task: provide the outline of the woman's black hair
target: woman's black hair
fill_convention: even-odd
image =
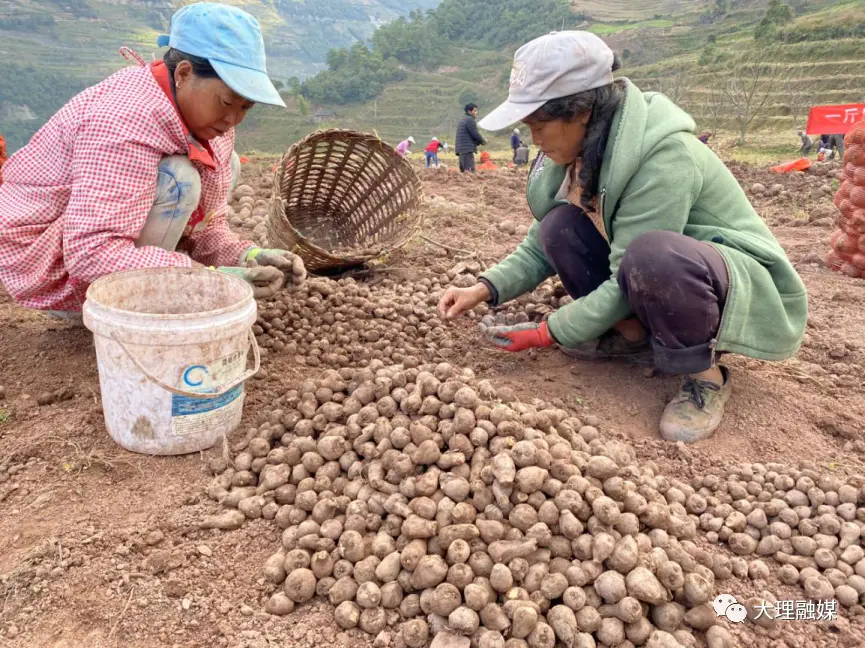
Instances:
[[[581,205],[585,211],[595,211],[593,202],[598,193],[600,172],[614,116],[625,95],[625,84],[615,81],[608,85],[576,94],[550,100],[533,114],[532,118],[542,121],[564,120],[571,121],[587,113],[591,113],[587,124],[582,154],[582,166],[578,178],[582,190]],[[613,72],[621,68],[621,61],[618,55],[614,55]]]
[[[207,59],[191,55],[171,47],[165,54],[163,58],[172,80],[177,67],[181,62],[186,61],[190,62],[192,66],[194,74],[198,77],[207,78],[219,78],[218,74]]]

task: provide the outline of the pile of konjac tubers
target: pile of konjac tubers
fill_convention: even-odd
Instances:
[[[483,305],[475,308],[466,315],[473,319],[482,319],[488,325],[511,325],[529,321],[539,322],[557,309],[567,305],[573,301],[558,279],[547,279],[533,291],[521,296],[516,299],[491,309]]]
[[[312,367],[366,367],[374,360],[392,363],[420,364],[421,358],[448,352],[454,345],[435,311],[435,306],[442,291],[441,279],[432,277],[413,282],[385,279],[373,288],[350,278],[335,280],[320,278],[308,280],[297,291],[260,304],[258,322],[253,328],[261,347],[277,353],[293,356],[296,363]]]
[[[256,190],[248,184],[241,184],[234,191],[232,197],[232,203],[229,208],[226,216],[231,226],[236,229],[244,228],[251,231],[250,236],[256,244],[263,245],[266,241],[266,228],[265,224],[269,209],[269,201],[262,198],[256,198]],[[269,188],[272,187],[273,181],[271,177],[264,177],[259,180],[262,188],[262,195],[269,197]]]
[[[259,302],[259,317],[253,329],[264,355],[271,352],[292,356],[297,364],[312,367],[367,367],[372,360],[380,360],[385,364],[418,364],[435,357],[450,358],[456,343],[437,315],[436,306],[444,290],[452,280],[448,272],[411,280],[386,278],[371,286],[350,278],[336,280],[317,278],[308,280],[295,292],[283,294],[271,300]],[[507,324],[541,320],[545,314],[570,301],[567,295],[561,296],[562,289],[548,280],[533,293],[493,310],[483,303],[471,311],[468,316],[474,319],[493,316],[496,323]]]
[[[729,469],[723,477],[708,474],[696,483],[697,490],[668,489],[665,494],[668,501],[679,501],[692,515],[699,516],[699,525],[710,542],[725,542],[738,557],[756,555],[762,558],[773,558],[781,566],[777,573],[779,580],[786,585],[801,584],[808,598],[819,600],[835,599],[846,608],[855,607],[865,600],[865,552],[862,547],[865,528],[865,479],[856,475],[845,482],[838,475],[821,473],[814,466],[797,469],[775,463],[761,464],[744,465]],[[769,577],[769,566],[759,558],[749,563],[743,558],[734,558],[722,572],[761,581]]]
[[[718,560],[696,546],[697,518],[685,506],[692,487],[656,474],[652,466],[636,464],[633,448],[619,440],[602,440],[598,430],[564,411],[543,403],[502,405],[490,383],[449,365],[387,366],[373,359],[366,368],[331,370],[280,397],[249,433],[246,447],[212,483],[208,494],[229,509],[204,521],[204,528],[238,528],[246,518],[273,519],[282,530],[282,548],[266,561],[265,576],[278,589],[265,604],[266,611],[280,616],[319,595],[335,606],[337,623],[412,648],[422,648],[439,632],[462,637],[477,648],[554,648],[557,642],[573,648],[646,646],[668,648],[697,646],[693,632],[706,632],[711,648],[736,645],[711,608],[716,574],[729,575],[729,560]]]

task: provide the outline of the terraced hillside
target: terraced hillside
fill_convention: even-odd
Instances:
[[[578,25],[599,34],[626,59],[622,72],[646,89],[658,89],[672,96],[695,116],[701,128],[730,134],[736,129],[729,104],[723,100],[725,79],[738,53],[755,50],[754,32],[770,0],[728,0],[725,15],[717,14],[718,0],[572,0],[573,14],[587,18]],[[166,7],[185,0],[91,0],[76,6],[56,0],[0,0],[0,56],[15,52],[13,67],[0,68],[0,128],[15,147],[74,91],[82,69],[99,76],[123,63],[114,53],[118,44],[128,44],[147,54],[171,12]],[[310,131],[324,127],[345,127],[377,132],[392,143],[413,134],[419,144],[433,136],[450,141],[464,104],[474,100],[484,113],[504,97],[513,47],[493,48],[482,42],[444,41],[445,58],[430,69],[403,66],[405,79],[389,84],[375,101],[342,105],[290,105],[288,111],[259,107],[238,132],[239,149],[278,152]],[[748,126],[751,132],[763,128],[761,135],[790,139],[791,129],[802,124],[810,104],[843,103],[865,100],[865,22],[862,0],[782,0],[797,10],[794,21],[783,26],[777,38],[756,48],[767,55],[774,72],[771,90],[762,113]],[[323,30],[347,41],[363,37],[359,21],[328,19],[330,8],[342,8],[349,17],[363,4],[371,26],[401,5],[403,10],[438,4],[438,0],[381,0],[359,3],[354,0],[324,0],[312,7],[313,0],[232,0],[254,11],[263,23],[275,76],[288,75],[302,59],[308,61],[328,47]],[[3,29],[5,6],[59,7],[53,28],[36,38]],[[15,99],[15,87],[26,83],[25,93],[42,97],[37,110]],[[98,19],[63,18],[76,7],[98,7]],[[317,20],[291,20],[292,13],[305,11]],[[34,62],[34,73],[21,74],[21,67]],[[504,147],[505,136],[493,137],[494,145]]]
[[[725,16],[711,15],[716,3],[664,0],[638,4],[627,1],[577,0],[573,10],[590,18],[581,26],[601,35],[611,46],[626,57],[623,72],[643,88],[663,90],[692,113],[701,128],[733,136],[738,133],[729,102],[723,96],[724,80],[737,54],[755,50],[768,52],[770,66],[774,71],[771,91],[762,112],[749,125],[749,133],[761,130],[760,137],[792,142],[792,129],[803,124],[810,105],[865,100],[865,34],[857,35],[863,29],[862,0],[809,0],[794,3],[802,13],[783,28],[783,39],[757,46],[753,32],[766,12],[768,0],[733,0]],[[419,142],[434,135],[450,139],[464,103],[472,99],[480,105],[482,114],[505,96],[511,50],[492,52],[458,43],[451,45],[447,62],[433,72],[410,71],[404,81],[389,85],[376,102],[322,107],[336,115],[316,124],[311,116],[289,111],[289,115],[261,112],[241,135],[241,142],[253,149],[268,150],[277,142],[281,149],[299,136],[321,125],[376,130],[384,139],[395,142],[412,134]],[[505,147],[504,134],[494,138],[494,145]]]
[[[771,85],[765,108],[755,121],[755,126],[779,130],[796,128],[804,124],[807,108],[815,104],[851,103],[865,101],[865,19],[861,0],[840,2],[813,1],[808,5],[815,11],[799,16],[772,42],[760,44],[757,50],[766,60],[772,71],[762,83]],[[716,119],[718,101],[738,53],[755,48],[753,29],[762,14],[760,6],[732,13],[719,24],[709,27],[677,28],[659,39],[679,39],[702,40],[702,47],[688,50],[655,63],[628,69],[628,76],[642,87],[677,91],[679,102],[689,110],[704,128],[733,127],[729,106],[721,110],[721,119]],[[648,47],[658,47],[658,35],[649,35]],[[717,37],[713,46],[709,41],[712,34]]]
[[[16,62],[29,62],[36,66],[79,73],[100,74],[117,67],[112,52],[122,45],[138,48],[147,55],[154,49],[156,35],[166,33],[172,13],[190,0],[83,0],[72,2],[65,0],[1,0],[0,5],[0,52],[13,57]],[[365,40],[379,26],[417,9],[426,10],[437,5],[439,0],[220,0],[225,3],[239,6],[257,17],[263,25],[274,77],[286,79],[293,75],[307,76],[322,68],[328,49],[347,46],[358,40]]]
[[[335,127],[374,131],[387,141],[396,143],[412,134],[420,145],[435,136],[444,141],[451,141],[464,104],[473,100],[486,111],[507,95],[504,75],[509,71],[510,54],[461,46],[453,48],[446,63],[433,73],[410,72],[404,81],[389,85],[377,100],[361,104],[325,107],[336,116],[318,122],[310,111],[303,116],[293,103],[287,112],[274,109],[258,109],[250,115],[238,135],[239,146],[251,150],[272,151],[275,142],[281,150],[316,127]]]
[[[637,21],[645,20],[658,16],[676,16],[701,10],[712,3],[707,0],[644,0],[637,2],[630,0],[573,0],[572,4],[576,12],[588,14],[596,22],[620,22],[631,23]]]
[[[118,54],[118,47],[129,46],[147,59],[156,54],[156,36],[166,32],[172,13],[190,0],[0,0],[0,58],[5,62],[0,68],[0,129],[13,149],[23,144],[40,125],[76,92],[127,64]],[[377,27],[417,9],[425,10],[436,6],[440,0],[220,0],[242,7],[257,17],[263,26],[268,52],[270,73],[277,79],[286,80],[293,76],[305,77],[322,70],[329,48],[348,46],[357,41],[368,39]]]

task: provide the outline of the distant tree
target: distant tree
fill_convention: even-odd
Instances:
[[[808,0],[791,0],[791,4],[792,8],[796,15],[800,15],[805,13],[808,9]]]
[[[717,134],[717,131],[722,121],[726,115],[727,103],[727,95],[725,89],[725,79],[717,79],[712,79],[705,105],[708,115],[710,128],[713,136]]]
[[[318,104],[342,104],[367,100],[378,96],[383,90],[386,83],[404,78],[405,74],[395,59],[389,58],[385,59],[379,52],[371,50],[362,43],[355,43],[350,49],[331,50],[328,55],[329,68],[300,84],[300,93],[306,98]]]
[[[734,121],[739,131],[739,144],[745,143],[748,132],[756,119],[761,116],[772,94],[780,83],[782,72],[781,67],[770,64],[775,52],[770,48],[760,48],[742,54],[728,65],[723,78],[723,85]]]
[[[711,65],[714,61],[716,57],[717,50],[715,45],[710,43],[705,46],[702,51],[698,62],[700,66],[706,66]]]
[[[327,62],[328,68],[332,71],[337,71],[343,68],[347,65],[349,59],[348,56],[348,52],[343,48],[338,49],[333,49],[328,52],[327,57]]]
[[[654,89],[664,94],[676,104],[680,104],[684,102],[693,85],[693,71],[690,65],[682,65],[673,69],[671,74],[667,76],[659,78],[654,82]]]
[[[700,21],[702,24],[713,23],[724,18],[730,10],[730,0],[715,0],[714,4],[700,15]]]
[[[298,92],[293,94],[295,100],[295,104],[301,116],[307,116],[309,112],[310,108],[310,102],[301,94]]]
[[[793,13],[790,7],[779,0],[770,0],[765,18],[777,25],[787,24],[793,20]]]
[[[807,70],[803,66],[786,70],[781,89],[789,107],[792,127],[799,127],[801,119],[805,116],[817,98],[817,92],[809,77]]]
[[[372,41],[375,50],[385,58],[394,58],[404,64],[413,66],[432,67],[439,64],[443,55],[442,39],[437,32],[435,22],[426,18],[421,12],[412,12],[409,19],[401,18],[378,29],[373,36]]]
[[[274,85],[283,97],[293,101],[300,115],[305,116],[308,114],[310,107],[310,102],[302,93],[302,85],[300,81],[297,77],[290,77],[286,83],[279,80],[274,81]]]
[[[461,91],[458,97],[458,101],[460,105],[464,105],[470,103],[477,103],[479,99],[477,92],[474,88],[468,87]]]
[[[36,130],[43,124],[72,97],[91,83],[95,83],[102,79],[94,76],[80,76],[52,70],[43,66],[21,65],[7,60],[0,68],[0,106],[6,103],[16,106],[23,106],[30,111],[35,118],[17,122],[0,117],[0,131],[6,140],[9,151],[13,151],[25,145]]]
[[[778,31],[778,27],[787,24],[793,20],[793,10],[787,5],[782,3],[781,0],[770,0],[765,16],[758,25],[755,31],[755,39],[759,41],[769,41],[774,39]]]
[[[579,18],[572,10],[568,0],[443,0],[438,7],[427,12],[416,11],[380,28],[374,33],[369,48],[359,42],[349,49],[332,49],[327,54],[327,69],[299,85],[302,95],[316,103],[345,103],[370,99],[381,93],[385,84],[405,76],[407,67],[431,68],[441,64],[444,57],[444,41],[458,40],[494,48],[504,48],[521,44],[553,29],[574,28]],[[327,10],[331,3],[322,3],[323,18],[331,17]],[[290,7],[298,3],[280,0],[280,6]]]

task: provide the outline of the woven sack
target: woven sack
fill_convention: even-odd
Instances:
[[[266,225],[269,245],[293,251],[301,256],[307,268],[312,271],[350,267],[369,261],[404,245],[422,227],[422,193],[420,180],[408,162],[396,154],[395,150],[375,135],[355,131],[334,129],[316,132],[293,145],[283,157],[276,171],[271,206]]]
[[[830,251],[827,257],[827,265],[833,270],[849,276],[861,278],[865,277],[865,145],[865,119],[856,124],[845,138],[846,147],[841,176],[841,185],[833,200],[839,212],[837,221],[839,228],[833,235],[830,241]]]

